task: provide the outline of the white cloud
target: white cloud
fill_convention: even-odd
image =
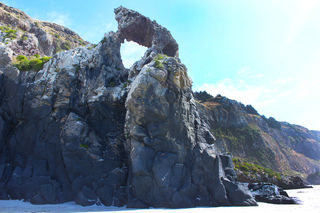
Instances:
[[[252,77],[253,72],[249,71],[251,69],[245,68],[241,69],[233,79],[230,78],[221,80],[215,83],[206,83],[195,89],[196,91],[204,90],[213,95],[220,94],[227,97],[241,102],[245,104],[251,104],[257,109],[259,113],[274,117],[279,120],[306,126],[307,128],[320,130],[320,78],[320,54],[313,59],[311,63],[305,66],[299,74],[286,77],[280,77],[269,80],[256,78]],[[246,74],[253,78],[245,78]]]
[[[256,87],[249,85],[245,85],[245,83],[238,80],[236,81],[229,79],[225,79],[220,81],[215,84],[208,84],[206,83],[202,85],[198,88],[195,90],[204,90],[208,92],[213,95],[215,95],[220,94],[229,98],[232,99],[239,101],[245,104],[254,104],[252,103],[258,104],[259,99],[264,91],[264,87]]]
[[[47,20],[54,23],[68,27],[70,27],[71,23],[71,20],[69,15],[64,13],[61,13],[54,11],[47,13]]]
[[[133,64],[135,62],[141,59],[147,49],[147,48],[136,43],[131,41],[132,42],[129,42],[125,41],[121,46],[121,55],[123,63],[126,68],[130,68]]]

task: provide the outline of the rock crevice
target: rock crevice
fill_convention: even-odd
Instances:
[[[82,205],[90,205],[101,202],[105,205],[136,207],[166,207],[173,208],[203,206],[242,205],[257,205],[248,189],[237,183],[230,156],[222,155],[215,148],[214,139],[205,121],[201,119],[191,89],[192,83],[187,74],[187,69],[178,58],[178,46],[168,30],[136,12],[120,7],[115,10],[119,28],[118,32],[109,32],[97,46],[92,48],[80,47],[54,55],[40,72],[22,72],[11,78],[0,73],[0,199],[24,199],[33,203],[58,203],[73,200]],[[123,39],[132,40],[149,47],[145,57],[128,71],[123,67],[120,55],[120,45]]]

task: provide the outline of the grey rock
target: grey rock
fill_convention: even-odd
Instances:
[[[26,14],[22,11],[6,5],[0,2],[0,25],[8,27],[12,29],[16,30],[16,36],[11,38],[4,38],[5,33],[0,32],[0,43],[4,43],[9,48],[13,51],[13,56],[22,55],[32,56],[36,54],[51,56],[58,52],[62,50],[68,50],[77,47],[81,45],[85,45],[90,44],[85,41],[78,35],[74,32],[67,28],[56,24],[33,19]]]
[[[83,206],[87,206],[95,204],[97,202],[97,198],[95,193],[89,188],[85,186],[84,186],[80,192],[76,195],[75,200],[76,203],[81,205]]]
[[[288,194],[281,188],[275,185],[268,183],[253,183],[248,185],[248,188],[251,190],[252,194],[256,200],[256,201],[277,204],[297,204],[298,200],[294,198],[288,196]]]
[[[208,206],[217,205],[254,205],[255,201],[248,190],[244,190],[234,182],[228,182],[228,193],[222,178],[226,178],[224,168],[233,169],[230,156],[219,156],[211,142],[215,140],[211,134],[204,134],[208,132],[207,126],[200,118],[191,92],[191,81],[187,75],[185,67],[175,58],[163,56],[163,59],[155,59],[143,67],[132,83],[126,101],[127,112],[126,117],[126,131],[130,157],[129,167],[133,169],[128,181],[132,188],[129,192],[129,208],[131,202],[135,207],[138,200],[147,206],[179,208],[177,207],[191,207],[199,204]],[[152,126],[163,132],[159,134],[152,131]],[[234,199],[233,193],[242,194]],[[157,67],[156,63],[161,63],[163,68]],[[222,157],[224,164],[220,163]],[[234,174],[230,173],[230,174],[234,179]]]
[[[37,204],[72,201],[85,206],[101,202],[106,205],[137,207],[163,207],[176,208],[200,206],[237,205],[256,205],[249,192],[236,183],[230,156],[220,155],[214,144],[215,139],[209,130],[208,124],[201,118],[191,89],[192,83],[187,74],[187,70],[177,57],[178,46],[169,31],[136,12],[121,7],[115,10],[119,26],[118,32],[109,32],[95,48],[80,47],[54,55],[39,72],[21,72],[13,79],[0,73],[0,129],[1,139],[0,161],[1,169],[0,186],[5,189],[3,196],[30,201]],[[133,40],[149,47],[146,55],[129,70],[125,69],[121,61],[120,46],[124,38]],[[151,34],[135,34],[132,29],[142,30],[146,25]],[[41,38],[38,46],[50,46],[50,37],[42,39],[48,44],[41,44]],[[31,29],[37,34],[42,32],[31,24]],[[49,47],[40,51],[53,52]],[[46,24],[54,28],[58,26]],[[170,55],[157,55],[163,53]]]
[[[219,95],[214,97],[205,92],[195,92],[197,106],[200,117],[208,124],[208,127],[216,137],[215,145],[216,149],[223,153],[228,153],[232,154],[234,158],[242,159],[276,171],[286,173],[289,171],[301,173],[306,176],[320,169],[319,158],[320,160],[320,140],[316,131],[312,131],[300,126],[278,121],[271,117],[269,118],[259,114],[252,106],[243,104]],[[286,189],[302,187],[306,187],[302,180],[297,177],[288,177],[283,175],[281,179],[277,178],[268,177],[268,175],[262,173],[250,175],[243,173],[237,169],[238,180],[242,182],[270,182]]]
[[[121,39],[125,39],[129,41],[134,41],[141,45],[145,46],[149,48],[157,54],[162,53],[173,57],[178,55],[178,44],[172,36],[170,32],[165,28],[156,23],[156,21],[152,21],[148,18],[135,11],[120,6],[114,10],[118,24],[118,31]]]

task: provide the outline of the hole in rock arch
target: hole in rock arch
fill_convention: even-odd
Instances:
[[[121,46],[120,51],[123,64],[125,67],[126,68],[130,68],[134,63],[142,58],[147,49],[147,47],[142,46],[135,42],[131,41],[128,42],[126,39],[122,45],[121,43]]]

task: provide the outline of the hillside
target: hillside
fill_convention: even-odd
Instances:
[[[220,151],[230,153],[236,158],[260,165],[288,175],[299,175],[305,178],[310,174],[320,169],[320,140],[318,131],[311,131],[301,126],[290,124],[286,122],[280,122],[271,117],[267,118],[259,113],[250,105],[246,106],[238,102],[219,95],[214,97],[205,92],[196,92],[195,96],[198,101],[199,108],[201,112],[201,117],[207,121],[210,127],[211,132],[216,138],[215,144]]]
[[[88,42],[84,41],[79,35],[67,28],[54,23],[33,19],[23,12],[17,9],[8,6],[0,2],[0,44],[4,45],[12,50],[14,56],[20,55],[31,56],[38,54],[41,56],[51,56],[59,51],[68,50],[79,46],[88,44]]]

